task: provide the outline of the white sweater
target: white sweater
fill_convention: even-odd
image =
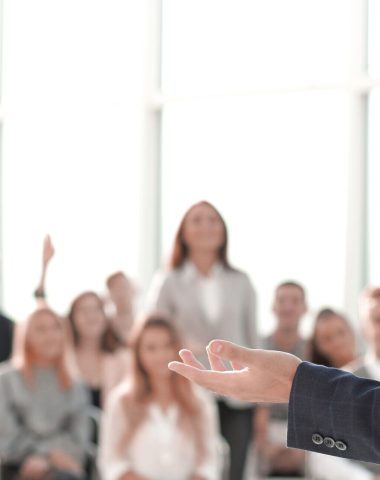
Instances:
[[[207,452],[204,460],[201,465],[196,465],[196,455],[195,446],[178,425],[179,410],[177,405],[172,405],[164,412],[158,404],[150,404],[147,417],[139,427],[124,451],[120,451],[120,442],[128,429],[128,420],[122,400],[123,390],[119,387],[111,396],[103,416],[101,434],[99,462],[100,471],[104,480],[119,480],[122,475],[130,471],[140,475],[150,480],[189,480],[191,476],[197,474],[208,480],[215,480],[219,478],[218,445],[219,438],[216,410],[213,400],[203,392],[198,393],[204,406],[204,422],[206,422],[207,440]]]

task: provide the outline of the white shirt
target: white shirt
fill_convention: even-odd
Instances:
[[[195,473],[208,480],[215,480],[219,478],[218,443],[219,439],[215,406],[208,394],[202,393],[201,397],[204,408],[205,421],[207,422],[207,452],[201,465],[196,465],[196,451],[187,434],[178,427],[178,421],[179,411],[177,405],[172,405],[165,411],[157,404],[152,403],[148,408],[147,418],[141,424],[124,451],[120,450],[120,442],[128,428],[128,420],[121,399],[122,392],[118,389],[112,396],[104,414],[102,425],[99,466],[104,480],[119,480],[122,475],[130,471],[140,475],[150,480],[189,480]]]
[[[366,353],[366,354],[364,358],[364,364],[366,368],[367,368],[372,379],[380,381],[380,359],[377,358],[375,354],[372,350],[371,350]]]
[[[221,282],[223,267],[221,263],[216,263],[211,269],[211,270],[207,276],[200,273],[196,266],[191,261],[187,261],[184,266],[183,274],[188,279],[195,282],[199,295],[201,305],[207,319],[210,323],[214,324],[217,322],[222,306],[222,289]]]
[[[308,467],[309,473],[308,478],[315,480],[373,480],[374,474],[358,463],[353,462],[348,459],[321,454],[321,453],[312,452],[308,454]]]

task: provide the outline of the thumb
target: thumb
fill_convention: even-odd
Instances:
[[[210,342],[208,347],[213,354],[219,357],[229,361],[242,367],[243,368],[252,362],[254,353],[254,351],[244,347],[238,345],[228,341],[220,340],[214,340]]]

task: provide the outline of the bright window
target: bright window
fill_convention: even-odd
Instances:
[[[249,272],[259,294],[259,324],[261,331],[266,332],[272,327],[271,302],[274,288],[280,282],[291,278],[305,284],[312,310],[328,304],[344,310],[347,267],[348,195],[350,92],[344,86],[350,76],[353,11],[351,3],[344,0],[286,0],[213,0],[206,2],[198,0],[163,0],[162,88],[166,97],[163,108],[162,162],[163,246],[166,256],[170,249],[176,227],[183,213],[194,202],[207,198],[219,208],[226,218],[230,232],[230,253],[233,264]]]
[[[43,235],[50,233],[58,249],[48,279],[48,292],[51,305],[65,313],[73,296],[85,289],[103,290],[105,277],[117,269],[123,269],[136,276],[139,263],[140,137],[142,81],[143,9],[122,0],[92,1],[6,0],[4,12],[4,62],[3,69],[5,118],[4,122],[3,175],[3,255],[4,307],[13,317],[23,316],[33,305],[32,292],[38,280]]]
[[[340,82],[346,80],[350,47],[350,3],[345,0],[252,0],[163,0],[163,92],[170,95],[176,94],[209,93],[251,90],[257,87],[267,88],[273,86],[314,84],[321,82]]]
[[[226,217],[230,232],[231,257],[234,264],[248,271],[259,292],[260,316],[264,329],[270,318],[268,308],[274,286],[285,279],[294,279],[303,282],[310,295],[311,306],[329,304],[340,306],[344,301],[346,215],[347,193],[347,98],[345,94],[333,92],[299,93],[282,96],[269,96],[201,103],[175,104],[166,107],[163,125],[163,202],[164,245],[169,249],[181,215],[192,203],[207,198],[216,205]]]
[[[373,284],[380,285],[380,218],[379,214],[380,198],[379,184],[380,174],[380,141],[379,137],[380,113],[380,89],[375,89],[371,95],[370,100],[370,110],[369,123],[370,127],[369,136],[369,158],[368,179],[369,193],[368,198],[369,209],[368,214],[369,236],[369,249],[368,253],[369,259],[369,281]]]

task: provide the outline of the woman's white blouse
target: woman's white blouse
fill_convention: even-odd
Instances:
[[[313,480],[374,480],[374,474],[358,463],[353,462],[348,459],[326,455],[314,452],[308,452],[308,459],[307,464],[309,473],[309,477]]]
[[[194,282],[199,296],[200,302],[206,318],[210,323],[215,325],[218,321],[222,308],[222,301],[223,285],[222,281],[223,275],[223,267],[220,263],[216,263],[211,269],[210,273],[206,276],[201,274],[194,264],[188,260],[183,267],[183,274],[188,281]]]
[[[206,480],[215,480],[219,478],[218,443],[219,439],[215,406],[211,398],[202,391],[202,401],[204,409],[207,437],[207,452],[204,460],[201,465],[196,465],[196,453],[194,444],[188,436],[178,426],[179,411],[177,406],[173,404],[164,412],[158,404],[153,403],[149,406],[147,417],[139,427],[124,451],[120,449],[120,444],[128,428],[128,420],[122,402],[122,390],[118,388],[112,395],[105,410],[102,423],[99,466],[104,480],[119,480],[123,474],[131,471],[150,480],[190,480],[193,475],[197,474]]]

